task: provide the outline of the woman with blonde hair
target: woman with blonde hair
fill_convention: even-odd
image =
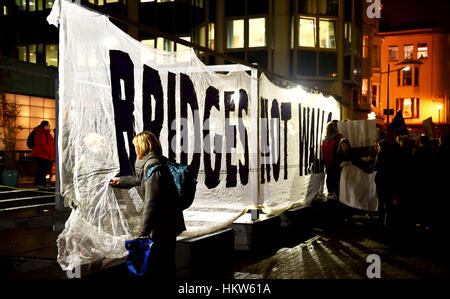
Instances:
[[[136,175],[119,177],[111,179],[110,184],[115,187],[125,188],[129,189],[135,186],[140,186],[140,194],[144,201],[144,207],[141,220],[141,230],[140,237],[148,237],[152,239],[153,243],[148,266],[147,278],[154,279],[175,279],[175,255],[176,237],[186,229],[182,211],[177,204],[178,192],[175,185],[173,177],[168,167],[160,167],[152,173],[147,180],[146,175],[149,169],[160,164],[165,165],[168,159],[163,156],[161,146],[158,140],[154,134],[148,131],[144,131],[134,137],[133,142],[137,156],[135,167]]]

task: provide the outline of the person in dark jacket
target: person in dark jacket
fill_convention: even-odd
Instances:
[[[340,141],[342,137],[338,132],[337,123],[334,121],[327,123],[326,131],[326,135],[322,143],[322,155],[325,166],[326,174],[326,184],[329,196],[331,198],[337,197],[336,192],[337,194],[338,189],[339,175],[337,167],[333,167],[333,161],[335,157]]]
[[[162,167],[154,171],[148,180],[145,176],[151,167],[160,164],[166,164],[167,158],[162,155],[161,145],[154,134],[148,131],[144,131],[134,137],[133,141],[138,159],[136,161],[136,175],[111,178],[110,185],[123,188],[130,188],[136,186],[140,186],[140,193],[143,194],[144,202],[144,207],[141,220],[141,230],[140,237],[149,237],[153,242],[149,260],[147,278],[154,280],[175,280],[175,257],[176,237],[186,229],[182,211],[177,205],[176,201],[178,194],[173,177],[167,167]]]
[[[388,226],[389,224],[392,208],[394,188],[394,154],[391,146],[385,139],[378,142],[378,151],[373,169],[376,171],[375,179],[378,202],[378,212],[380,223],[384,226]]]
[[[36,131],[34,139],[34,145],[32,149],[31,156],[36,160],[38,168],[36,173],[34,182],[36,186],[41,187],[46,187],[47,183],[46,176],[55,158],[55,146],[54,139],[50,132],[51,127],[49,122],[44,120],[39,126],[33,130]]]

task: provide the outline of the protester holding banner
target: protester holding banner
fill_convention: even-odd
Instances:
[[[336,197],[337,192],[338,188],[339,176],[339,168],[334,167],[333,163],[338,147],[340,140],[341,142],[342,136],[338,132],[337,125],[336,121],[332,121],[327,124],[326,130],[326,134],[325,138],[322,142],[322,153],[323,159],[325,166],[327,175],[326,182],[328,193],[330,197]]]
[[[138,159],[136,161],[136,175],[132,176],[125,176],[111,179],[110,185],[125,188],[131,188],[135,186],[140,186],[144,201],[144,209],[142,214],[141,227],[141,237],[150,237],[153,242],[149,261],[147,278],[152,279],[168,279],[173,280],[175,277],[175,257],[176,237],[186,229],[184,223],[183,213],[177,206],[175,201],[178,196],[176,187],[172,176],[167,167],[162,167],[154,171],[148,180],[146,176],[149,169],[154,166],[160,164],[165,164],[167,158],[162,155],[161,145],[155,135],[148,131],[144,131],[134,137],[133,142]]]

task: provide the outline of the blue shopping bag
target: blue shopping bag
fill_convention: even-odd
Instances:
[[[142,276],[146,274],[148,262],[149,256],[150,258],[151,247],[153,243],[151,239],[147,238],[140,238],[132,240],[125,241],[125,247],[129,252],[127,258],[127,266],[131,275]]]

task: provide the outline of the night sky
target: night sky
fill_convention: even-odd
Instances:
[[[386,26],[396,29],[407,29],[436,27],[443,27],[450,31],[450,0],[381,0],[383,7],[380,31],[388,28]]]

